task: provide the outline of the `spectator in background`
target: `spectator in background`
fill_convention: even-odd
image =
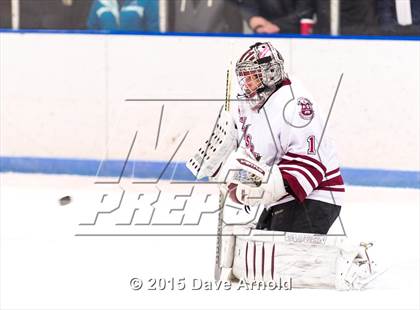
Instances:
[[[173,0],[169,2],[169,10],[170,14],[169,23],[169,31],[182,32],[215,33],[243,33],[243,24],[240,13],[238,12],[237,1],[233,0]]]
[[[112,30],[117,30],[119,27],[119,5],[118,0],[94,0],[91,7],[88,18],[87,22],[87,26],[89,29]]]
[[[375,0],[340,0],[340,34],[349,35],[359,35],[376,34],[376,26],[377,26],[375,10]],[[321,34],[330,34],[330,22],[331,18],[330,13],[330,0],[301,0],[303,9],[302,13],[304,18],[312,18],[315,14],[317,22],[314,26],[314,33]]]
[[[125,0],[120,13],[120,30],[129,30],[133,31],[137,30],[153,32],[159,32],[159,0]]]
[[[377,0],[376,5],[379,27],[379,33],[385,35],[420,35],[420,0]]]
[[[12,27],[11,16],[11,2],[9,1],[4,1],[0,0],[0,28],[10,28]]]
[[[136,31],[142,31],[159,32],[159,0],[94,0],[91,7],[87,23],[89,29],[115,30]]]
[[[44,0],[40,1],[28,0],[20,0],[20,28],[25,29],[86,29],[86,25],[85,22],[88,14],[91,1],[89,0]]]
[[[239,2],[243,18],[248,24],[254,33],[274,34],[277,33],[300,33],[299,20],[304,17],[302,13],[308,14],[313,12],[304,6],[311,5],[304,1],[298,0],[240,0]]]

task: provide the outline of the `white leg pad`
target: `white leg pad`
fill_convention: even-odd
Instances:
[[[293,288],[334,288],[341,290],[361,289],[377,277],[378,273],[374,269],[374,265],[367,255],[366,246],[354,246],[344,237],[326,236],[298,233],[288,233],[274,232],[253,230],[251,236],[236,236],[235,252],[232,271],[234,276],[239,279],[244,279],[248,281],[263,281],[268,282],[292,279]]]
[[[232,268],[227,268],[223,267],[221,268],[220,279],[222,281],[233,281],[235,278],[233,274]]]
[[[259,237],[238,237],[236,242],[233,272],[236,278],[252,281],[263,281],[268,282],[273,281],[277,282],[281,279],[292,279],[293,287],[324,288],[334,288],[335,284],[335,261],[338,254],[338,250],[335,246],[315,243],[310,243],[295,242],[285,236],[277,236],[269,238],[263,238]],[[308,238],[313,235],[307,235]]]

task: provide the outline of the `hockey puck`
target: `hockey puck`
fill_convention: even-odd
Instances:
[[[72,201],[71,196],[65,196],[59,199],[59,204],[62,206],[66,205],[70,203]]]

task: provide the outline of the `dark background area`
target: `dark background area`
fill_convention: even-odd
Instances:
[[[329,0],[323,0],[269,0],[213,0],[212,6],[208,6],[208,0],[188,0],[184,2],[180,0],[170,0],[168,4],[167,31],[175,32],[234,33],[243,33],[244,29],[243,25],[247,23],[243,13],[243,5],[248,2],[260,5],[272,3],[276,1],[287,3],[288,1],[293,5],[299,1],[311,5],[313,9],[309,15],[316,14],[318,21],[314,28],[314,34],[330,34],[330,21]],[[341,0],[340,17],[340,34],[347,35],[420,35],[420,25],[400,26],[395,19],[395,8],[389,8],[387,15],[382,12],[386,4],[392,5],[396,0]],[[37,29],[82,30],[87,29],[87,22],[89,11],[94,0],[20,0],[20,29]],[[0,0],[0,28],[11,28],[11,0]],[[420,14],[420,0],[413,0],[419,3],[418,7],[412,6],[413,14],[418,21]],[[296,29],[298,29],[299,20],[296,16]],[[300,33],[296,30],[288,33]],[[118,0],[120,4],[125,0]]]

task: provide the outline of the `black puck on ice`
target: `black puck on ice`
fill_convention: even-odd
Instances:
[[[70,203],[72,201],[71,196],[65,196],[59,199],[59,204],[62,206],[66,205]]]

